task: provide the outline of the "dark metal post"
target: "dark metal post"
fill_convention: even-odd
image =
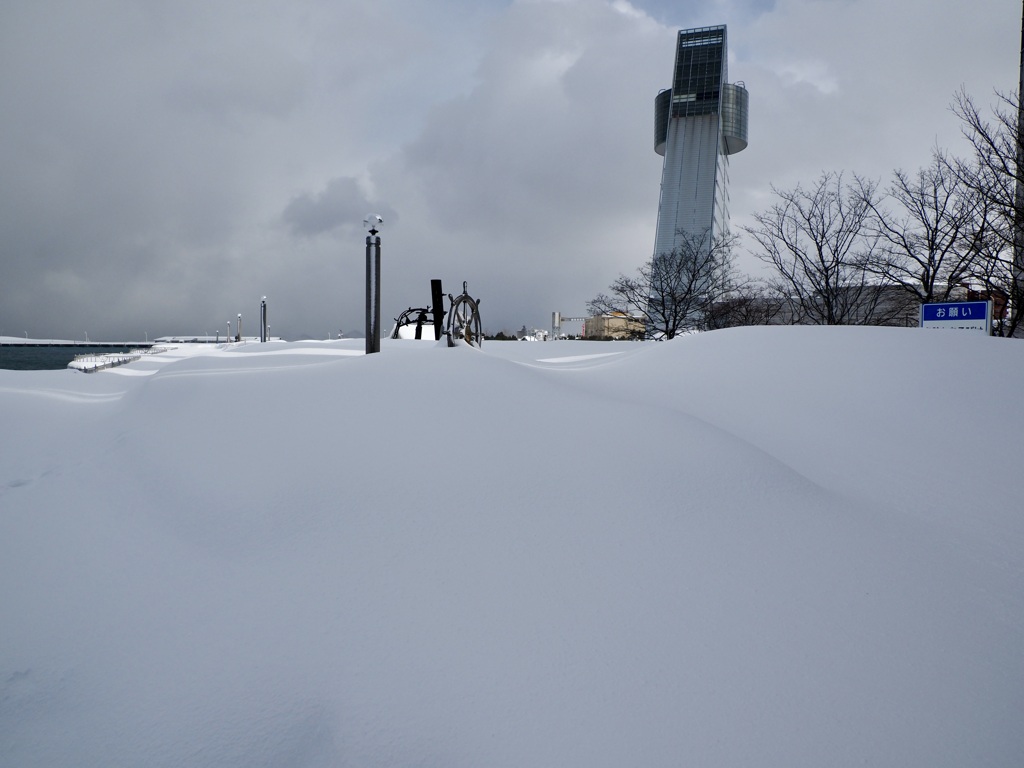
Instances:
[[[431,279],[431,295],[434,332],[435,341],[439,341],[442,333],[442,323],[444,314],[443,303],[442,281],[439,279]]]
[[[371,235],[366,235],[366,286],[365,309],[365,353],[370,354],[374,352],[372,328],[373,308],[373,288],[372,284],[373,280],[371,246]]]
[[[366,354],[380,352],[380,274],[381,240],[378,234],[378,227],[383,221],[380,216],[370,214],[364,220],[364,224],[368,226],[369,232],[366,238]]]
[[[267,342],[267,308],[266,297],[264,296],[261,301],[261,342]]]
[[[380,352],[381,333],[380,322],[381,311],[380,307],[381,297],[380,275],[381,267],[381,240],[379,236],[374,235],[374,248],[375,252],[374,261],[374,323],[373,329],[374,347],[374,352]]]

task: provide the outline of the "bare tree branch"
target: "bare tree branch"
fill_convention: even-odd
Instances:
[[[980,223],[975,234],[975,248],[980,260],[972,272],[972,278],[980,283],[993,299],[1004,299],[1009,311],[1006,316],[996,318],[997,334],[1015,336],[1024,318],[1024,188],[1024,169],[1020,160],[1024,155],[1024,140],[1019,122],[1020,108],[1020,94],[996,93],[998,100],[991,119],[984,117],[967,92],[961,90],[956,96],[952,109],[963,122],[962,130],[974,150],[972,162],[960,162],[956,167],[958,178],[983,199],[984,205]]]
[[[963,183],[956,172],[956,163],[936,148],[930,165],[911,175],[901,170],[895,171],[885,197],[875,196],[873,187],[858,180],[861,194],[870,211],[866,227],[879,240],[879,249],[863,266],[883,282],[898,285],[920,303],[950,300],[953,292],[969,278],[978,255],[973,243],[983,202],[975,190]]]
[[[600,294],[588,303],[588,309],[595,314],[622,313],[643,318],[649,335],[671,339],[686,329],[708,329],[713,303],[728,293],[734,279],[732,250],[735,237],[712,238],[708,232],[698,236],[680,232],[680,246],[670,252],[658,254],[639,268],[634,276],[620,275],[609,288],[609,294]]]
[[[898,302],[893,302],[887,289],[892,280],[869,265],[878,265],[881,251],[881,233],[866,226],[877,200],[877,186],[873,183],[858,179],[856,188],[845,185],[841,174],[825,172],[810,189],[799,186],[792,190],[772,189],[778,200],[768,211],[753,215],[758,226],[745,228],[762,249],[754,255],[774,267],[777,275],[771,283],[776,291],[788,297],[787,313],[793,322],[820,324],[875,324],[891,322],[907,310]]]

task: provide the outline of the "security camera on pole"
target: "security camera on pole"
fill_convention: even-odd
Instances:
[[[366,355],[380,351],[380,262],[381,240],[378,234],[383,222],[382,217],[376,214],[368,214],[363,221],[368,230],[368,234],[366,238]]]

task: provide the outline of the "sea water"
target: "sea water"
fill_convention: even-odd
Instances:
[[[76,355],[127,352],[129,347],[96,346],[85,344],[58,346],[42,346],[19,344],[0,344],[0,369],[27,370],[53,370],[66,368]]]

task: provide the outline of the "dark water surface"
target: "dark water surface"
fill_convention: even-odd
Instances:
[[[60,346],[42,346],[11,344],[0,344],[0,369],[27,370],[53,370],[66,368],[68,364],[76,355],[112,353],[128,351],[129,347],[115,347],[83,344]]]

